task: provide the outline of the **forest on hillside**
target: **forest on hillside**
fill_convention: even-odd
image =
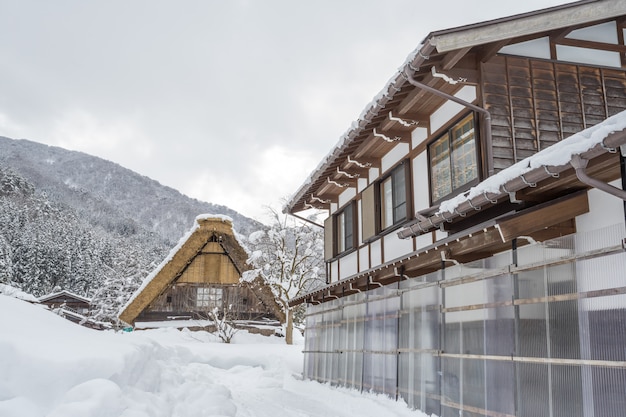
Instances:
[[[264,227],[261,223],[248,218],[226,207],[198,201],[111,162],[85,154],[23,140],[18,141],[0,137],[0,283],[10,285],[39,297],[63,289],[93,299],[93,319],[115,322],[119,308],[185,233],[193,226],[196,216],[207,213],[227,215],[233,218],[235,229],[245,236]]]

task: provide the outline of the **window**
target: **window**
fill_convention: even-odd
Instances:
[[[431,199],[433,203],[439,201],[445,197],[468,186],[478,180],[478,161],[474,119],[473,114],[469,114],[451,128],[442,136],[429,145],[431,188]]]
[[[210,288],[204,288],[200,287],[202,288],[197,288],[196,306],[204,308],[222,308],[222,288],[208,287]]]
[[[337,216],[337,254],[351,249],[355,247],[354,237],[354,208],[353,204],[348,204]]]
[[[403,163],[394,169],[389,175],[381,181],[380,185],[381,229],[383,230],[402,221],[407,219],[407,171],[408,163]]]

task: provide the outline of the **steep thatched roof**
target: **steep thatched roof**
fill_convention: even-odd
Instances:
[[[224,251],[232,262],[240,275],[251,267],[247,264],[248,255],[237,239],[232,228],[232,220],[226,216],[203,215],[196,218],[196,225],[185,235],[162,263],[146,278],[141,286],[121,310],[119,316],[121,320],[127,323],[133,323],[139,315],[144,310],[161,294],[181,276],[194,259],[202,250],[208,242],[213,241],[219,242]],[[275,302],[268,304],[264,301],[267,307],[273,310],[279,308]],[[249,286],[258,296],[262,291],[254,286]]]

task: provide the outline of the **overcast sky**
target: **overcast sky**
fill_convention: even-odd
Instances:
[[[561,4],[568,1],[544,0],[507,1],[499,0],[458,0],[436,1],[408,0],[169,0],[54,0],[0,0],[0,136],[25,139],[80,151],[107,159],[198,199],[227,206],[247,216],[262,220],[265,206],[281,207],[280,199],[294,193],[416,47],[430,32]]]

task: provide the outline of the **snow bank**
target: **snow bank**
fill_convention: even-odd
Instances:
[[[4,295],[26,301],[37,303],[39,302],[39,299],[33,295],[25,292],[15,287],[8,285],[4,284],[0,284],[0,294],[4,294]]]
[[[336,388],[310,381],[302,381],[298,376],[302,369],[302,346],[284,346],[283,340],[238,332],[231,344],[216,343],[214,336],[207,333],[161,329],[128,333],[100,332],[78,326],[36,305],[0,295],[0,417],[183,417],[216,416],[246,417],[295,416],[322,417],[330,416],[345,417],[357,415],[364,417],[418,417],[423,414],[408,409],[404,404],[385,397]]]

